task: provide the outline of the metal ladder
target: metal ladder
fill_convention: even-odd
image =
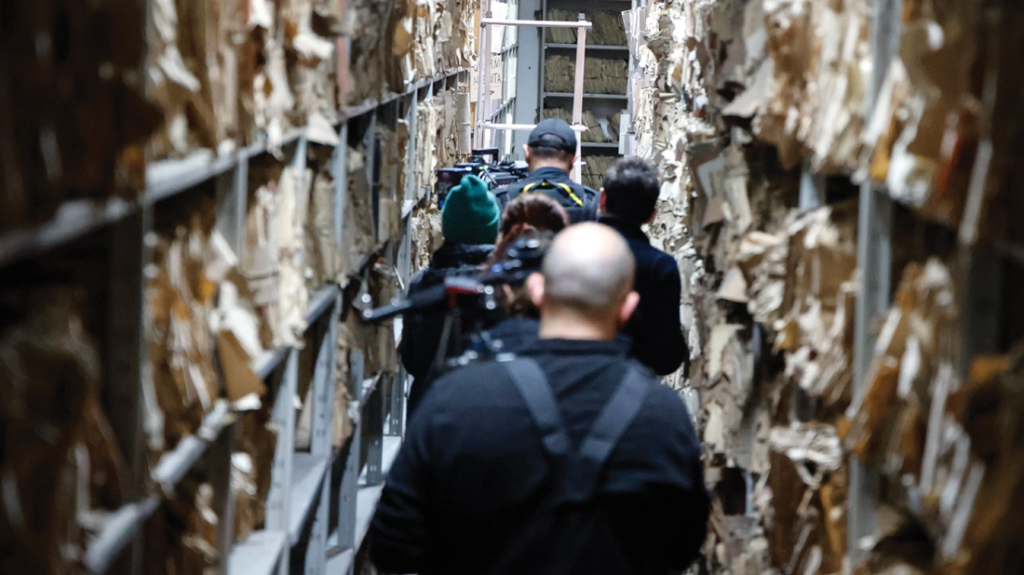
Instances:
[[[580,12],[577,22],[522,20],[497,20],[491,18],[491,12],[487,11],[487,17],[480,20],[481,36],[478,43],[478,97],[475,117],[474,148],[485,148],[486,136],[489,131],[513,130],[528,131],[534,128],[536,124],[505,124],[489,122],[491,101],[489,87],[491,52],[490,26],[508,26],[550,28],[578,28],[577,41],[572,121],[574,129],[578,134],[587,130],[582,121],[583,86],[587,29],[592,28],[592,23],[585,20],[585,15]],[[571,177],[576,183],[581,183],[581,138],[577,137],[575,161]]]

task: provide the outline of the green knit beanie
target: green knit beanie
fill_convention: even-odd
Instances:
[[[485,183],[475,176],[466,174],[459,185],[450,189],[446,198],[442,212],[442,230],[446,242],[474,244],[492,244],[496,241],[499,231],[501,210],[494,195],[488,189]]]

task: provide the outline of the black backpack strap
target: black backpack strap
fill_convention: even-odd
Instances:
[[[605,406],[588,434],[582,442],[575,461],[568,467],[563,499],[572,502],[585,502],[592,496],[603,468],[615,447],[638,414],[645,400],[647,393],[644,377],[636,367],[629,366],[625,377],[610,400]]]
[[[625,377],[601,412],[576,453],[571,453],[572,445],[562,421],[557,402],[545,375],[536,362],[528,358],[516,358],[503,364],[527,406],[535,425],[540,432],[545,450],[557,460],[564,461],[564,478],[560,495],[554,498],[555,505],[560,502],[581,503],[590,499],[596,487],[602,471],[612,452],[641,409],[647,394],[647,388],[643,374],[636,367],[628,366]]]
[[[571,449],[571,442],[565,430],[556,400],[545,375],[536,362],[528,358],[517,358],[511,361],[503,363],[512,381],[516,386],[530,413],[535,425],[541,433],[542,442],[547,452],[556,458],[565,457]]]
[[[576,207],[581,208],[585,205],[584,199],[581,199],[580,194],[577,194],[570,185],[559,182],[551,182],[544,178],[541,182],[533,182],[524,186],[523,193],[529,193],[533,191],[544,190],[552,190],[558,193],[562,196],[576,204]]]

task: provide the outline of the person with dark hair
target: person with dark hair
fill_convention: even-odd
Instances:
[[[442,211],[442,231],[445,243],[433,254],[429,266],[417,274],[410,283],[407,298],[442,284],[451,275],[475,275],[493,251],[499,230],[500,210],[493,195],[479,178],[467,174],[458,186],[451,189]],[[430,375],[438,352],[448,308],[440,304],[434,308],[405,315],[402,338],[399,348],[402,364],[413,380],[408,399],[408,412],[411,417],[432,382]],[[449,349],[458,342],[450,341]]]
[[[673,257],[652,246],[640,227],[653,219],[660,190],[659,180],[654,167],[641,158],[631,157],[620,160],[606,174],[600,202],[602,214],[599,221],[617,230],[627,241],[636,261],[635,289],[640,295],[640,305],[622,332],[633,340],[632,354],[659,375],[670,375],[688,360],[689,353],[680,320],[681,278],[677,263]]]
[[[568,213],[558,202],[543,194],[523,194],[510,201],[503,211],[501,225],[501,234],[500,239],[489,261],[493,263],[503,257],[509,245],[529,230],[545,230],[555,234],[571,224]]]
[[[522,193],[541,193],[557,201],[569,214],[572,223],[596,220],[599,193],[591,188],[578,184],[569,177],[576,159],[577,137],[575,131],[563,120],[551,118],[543,120],[530,132],[528,143],[524,146],[525,158],[531,173],[524,180],[495,189],[495,195],[502,209]]]
[[[486,264],[488,268],[505,259],[509,247],[518,240],[524,238],[536,239],[543,245],[547,244],[552,236],[570,225],[569,217],[565,209],[554,200],[544,194],[522,194],[510,202],[503,213],[501,228],[502,232],[500,241]],[[490,356],[499,353],[516,353],[536,341],[539,327],[539,311],[532,301],[525,285],[504,285],[497,291],[497,300],[508,317],[486,331],[484,339],[490,348]]]
[[[439,378],[411,424],[385,483],[367,535],[370,557],[380,572],[428,575],[667,575],[681,573],[699,554],[706,536],[710,505],[703,474],[702,450],[683,399],[636,361],[628,358],[616,334],[638,304],[633,288],[634,264],[630,248],[617,232],[597,223],[582,223],[560,232],[548,250],[540,271],[526,280],[531,296],[541,313],[539,340],[514,356],[469,365]]]

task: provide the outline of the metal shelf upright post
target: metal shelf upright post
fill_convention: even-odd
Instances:
[[[854,405],[858,403],[866,391],[866,381],[876,338],[873,327],[877,319],[886,313],[891,302],[892,246],[892,201],[888,195],[869,180],[861,185],[858,218],[857,258],[860,277],[860,292],[856,303],[853,376]],[[865,103],[866,117],[871,117],[889,65],[896,53],[895,47],[900,37],[900,14],[903,0],[876,0],[871,23],[871,37],[870,46],[874,64]],[[850,478],[848,524],[851,557],[858,561],[862,555],[860,541],[874,533],[876,518],[875,502],[877,489],[873,473],[853,457],[850,462]]]

